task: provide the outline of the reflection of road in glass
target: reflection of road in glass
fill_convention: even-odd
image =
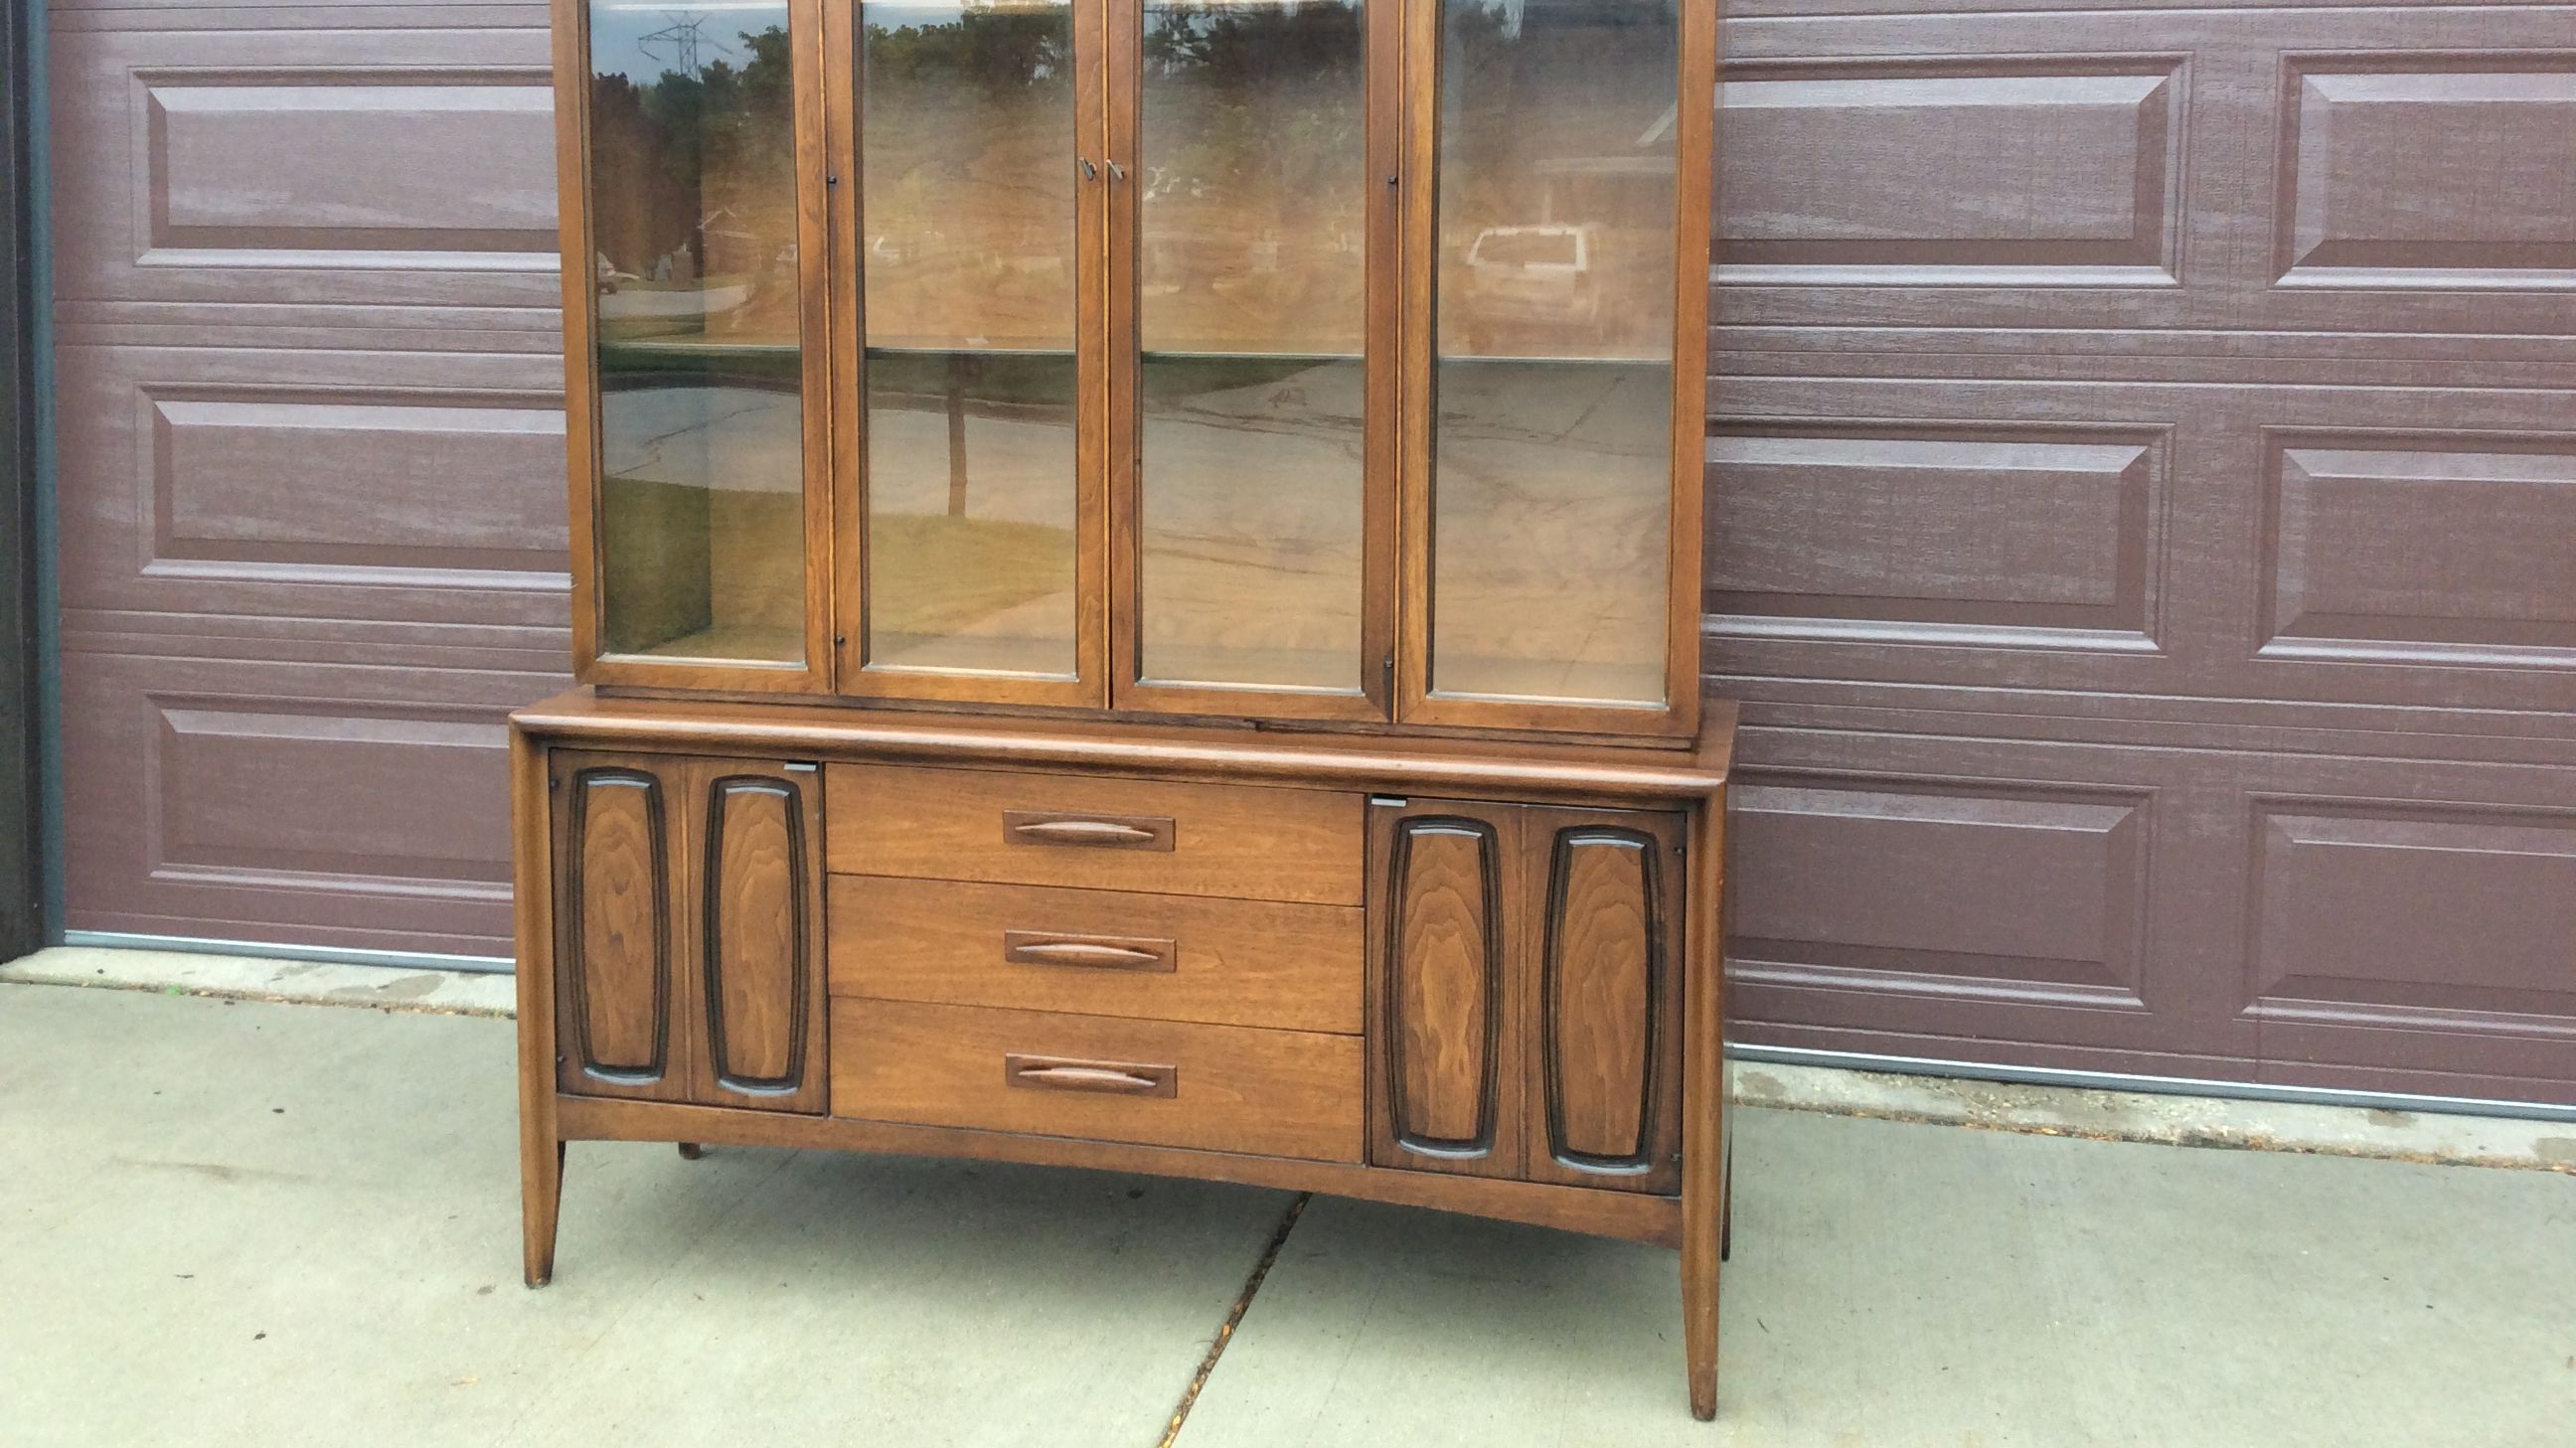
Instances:
[[[600,398],[602,469],[608,477],[642,479],[724,491],[795,492],[802,490],[801,410],[798,393],[729,385],[628,387],[605,391]]]
[[[1444,360],[1435,498],[1434,686],[1448,692],[1649,701],[1660,697],[1664,635],[1669,369],[1657,363]],[[1351,689],[1359,679],[1363,369],[1357,359],[1148,358],[1142,632],[1148,678]],[[883,665],[1058,673],[1071,670],[1073,439],[1072,412],[1049,401],[977,397],[963,402],[964,511],[952,517],[951,414],[944,394],[871,390],[869,442],[875,659]],[[610,478],[674,483],[715,493],[795,495],[801,487],[799,412],[794,394],[736,385],[626,388],[602,396],[604,465]],[[713,550],[744,578],[802,555],[794,513],[715,512]]]
[[[734,383],[710,375],[725,358],[699,358],[695,375],[710,380],[684,385],[693,370],[667,355],[652,372],[610,376],[600,398],[602,566],[608,651],[793,663],[803,657],[802,443],[799,401],[793,382]],[[773,358],[756,352],[731,357],[730,364],[755,369]],[[794,354],[783,352],[791,376]]]
[[[973,354],[870,354],[867,384],[868,538],[866,577],[869,666],[1060,676],[1074,672],[1076,458],[1071,356],[1063,353]]]
[[[1147,357],[1143,446],[1142,667],[1147,679],[1355,691],[1359,687],[1364,441],[1362,427],[1364,372],[1359,359]]]
[[[1662,701],[1668,544],[1670,368],[1665,364],[1451,358],[1441,362],[1434,502],[1433,688],[1444,692],[1650,703]]]

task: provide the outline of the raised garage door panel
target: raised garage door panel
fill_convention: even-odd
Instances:
[[[547,675],[100,653],[65,658],[67,903],[72,928],[469,954],[506,954],[510,917],[505,713],[515,699],[554,686]]]
[[[1735,1034],[1754,1042],[2162,1074],[2562,1099],[2576,1071],[2567,779],[2576,776],[2576,58],[2576,7],[2072,7],[2047,16],[1924,0],[1858,14],[1830,0],[1743,0],[1729,9],[1714,281],[1706,658],[1715,689],[1747,700],[1731,872]]]
[[[160,9],[84,0],[53,6],[49,54],[55,245],[68,911],[71,929],[495,956],[510,952],[505,713],[560,686],[569,652],[548,40],[541,6]]]
[[[51,51],[56,235],[79,242],[58,249],[58,298],[83,303],[218,301],[289,306],[554,308],[558,303],[549,53],[542,10],[513,6],[402,13],[362,5],[294,11],[305,26],[287,29],[254,11],[170,11],[151,17],[58,9]]]
[[[565,460],[559,361],[552,356],[380,350],[73,344],[60,349],[63,600],[70,632],[168,625],[126,614],[294,620],[306,639],[330,635],[391,643],[425,642],[423,626],[473,626],[481,640],[562,658],[566,644],[568,531],[559,478]]]
[[[1727,8],[1716,259],[1724,326],[1829,324],[1976,329],[2141,327],[2281,331],[2563,335],[2576,330],[2563,151],[2571,104],[2567,6],[2067,8],[2035,25],[2026,10],[1914,0],[1859,16],[1829,0],[1739,0]],[[1885,351],[1886,338],[1845,338],[1854,350]],[[2045,344],[2091,351],[2108,337]],[[1761,341],[1807,351],[1800,338]]]
[[[1706,561],[1713,668],[1754,675],[2119,694],[2122,710],[2168,708],[2171,700],[2279,701],[2285,721],[2318,722],[2325,704],[2522,711],[2541,730],[2576,703],[2576,431],[2576,384],[2510,388],[2189,382],[1751,375],[1722,379],[1709,451],[1715,487]],[[2017,422],[2043,403],[2051,422]]]

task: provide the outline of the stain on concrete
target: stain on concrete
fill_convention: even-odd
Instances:
[[[339,987],[329,992],[333,997],[343,999],[411,1001],[420,1000],[437,992],[444,982],[440,976],[427,973],[402,975],[377,984]]]
[[[2533,1144],[2534,1155],[2546,1162],[2576,1165],[2576,1138],[2560,1137],[2545,1137],[2536,1139]]]
[[[312,1179],[308,1174],[242,1166],[224,1163],[161,1159],[144,1159],[119,1156],[110,1158],[111,1164],[153,1170],[174,1172],[227,1182],[263,1181],[270,1182],[300,1182]]]
[[[2366,1111],[2366,1119],[2373,1125],[2390,1128],[2408,1128],[2417,1125],[2417,1117],[2411,1113],[2393,1110],[2375,1108]]]
[[[1733,1086],[1735,1100],[1756,1103],[1775,1102],[1783,1099],[1789,1094],[1786,1085],[1777,1077],[1757,1070],[1739,1069],[1734,1073]]]

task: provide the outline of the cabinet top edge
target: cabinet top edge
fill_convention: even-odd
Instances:
[[[1541,794],[1679,800],[1715,797],[1727,784],[1737,711],[1732,701],[1707,700],[1698,734],[1667,749],[1548,742],[1378,736],[1277,728],[1241,729],[864,710],[837,706],[713,703],[610,697],[579,687],[511,714],[512,730],[529,740],[555,745],[610,745],[647,751],[788,754],[834,760],[1087,770],[1133,775],[1379,789],[1452,790],[1485,787]]]

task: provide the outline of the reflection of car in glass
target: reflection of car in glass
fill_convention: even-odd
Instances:
[[[1487,228],[1476,236],[1467,251],[1468,304],[1476,314],[1487,320],[1597,324],[1602,304],[1595,265],[1596,239],[1589,225],[1539,224]]]

